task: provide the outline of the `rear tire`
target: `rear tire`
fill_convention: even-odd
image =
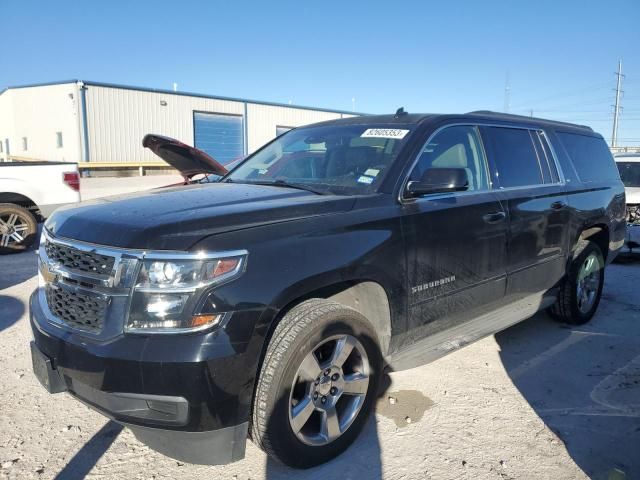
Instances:
[[[594,315],[600,302],[604,280],[604,270],[605,266],[604,259],[601,249],[596,243],[586,240],[580,240],[574,252],[573,259],[570,265],[565,278],[561,286],[557,301],[548,311],[551,317],[558,321],[569,324],[578,325],[587,323]]]
[[[15,253],[28,249],[35,241],[37,234],[37,221],[34,215],[28,209],[14,204],[4,203],[0,203],[0,254]]]
[[[366,318],[356,311],[337,303],[321,299],[311,299],[295,307],[284,316],[276,328],[268,347],[257,384],[252,417],[251,439],[270,456],[291,467],[308,468],[328,461],[345,451],[359,434],[375,403],[381,369],[382,361],[375,334]]]

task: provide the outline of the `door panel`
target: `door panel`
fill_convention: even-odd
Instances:
[[[423,199],[405,207],[403,218],[403,228],[408,257],[409,307],[409,334],[413,340],[451,328],[474,317],[480,309],[493,304],[498,307],[504,298],[506,281],[506,261],[507,223],[506,218],[497,221],[495,213],[506,212],[496,194],[488,191],[469,194],[463,194]]]
[[[481,127],[482,138],[486,147],[490,167],[499,197],[508,210],[509,219],[507,277],[507,296],[509,300],[551,289],[564,275],[568,238],[568,225],[570,218],[565,187],[560,181],[560,176],[541,131],[512,127]]]
[[[479,311],[503,301],[506,283],[506,264],[507,212],[497,195],[491,191],[486,160],[477,127],[469,125],[454,125],[442,129],[428,140],[419,154],[409,179],[413,181],[426,181],[436,169],[456,169],[467,177],[467,191],[432,195],[404,202],[402,220],[407,257],[408,306],[409,316],[406,343],[412,343],[424,337],[450,329],[477,316]]]
[[[499,192],[500,197],[508,207],[509,215],[508,279],[507,296],[519,296],[539,292],[553,287],[564,275],[568,237],[569,211],[567,207],[567,197],[564,192],[564,186],[544,186]]]

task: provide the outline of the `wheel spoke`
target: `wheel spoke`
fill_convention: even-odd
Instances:
[[[336,438],[341,434],[339,421],[336,408],[333,406],[326,409],[323,415],[322,419],[321,432],[324,437],[328,442],[332,441]]]
[[[18,232],[27,231],[28,229],[28,225],[24,224],[22,224],[14,227],[14,231]]]
[[[299,371],[301,379],[311,381],[315,380],[321,372],[321,368],[312,350],[306,357],[305,357],[300,367]]]
[[[12,233],[11,236],[12,238],[18,242],[22,242],[24,239],[19,233],[14,231],[13,235]]]
[[[332,357],[330,361],[330,366],[335,366],[342,367],[345,362],[351,353],[355,345],[355,339],[352,337],[347,335],[337,340],[335,345],[335,349],[333,353]]]
[[[0,241],[0,245],[3,246],[8,246],[9,242],[9,235],[3,234]]]
[[[7,224],[10,226],[14,226],[16,221],[18,218],[19,217],[15,214],[11,214],[9,217]]]
[[[291,425],[295,433],[299,432],[307,422],[311,415],[315,409],[313,402],[309,397],[304,397],[297,405],[292,408],[292,414]]]
[[[343,393],[351,395],[365,395],[367,392],[369,381],[369,377],[359,373],[344,376],[344,384]]]

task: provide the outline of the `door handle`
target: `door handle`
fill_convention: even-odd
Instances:
[[[483,220],[487,223],[491,224],[498,223],[502,221],[506,218],[506,215],[504,211],[497,211],[499,212],[494,212],[483,215]]]
[[[566,203],[562,201],[556,201],[551,204],[551,208],[555,210],[559,210],[565,207],[566,205]]]

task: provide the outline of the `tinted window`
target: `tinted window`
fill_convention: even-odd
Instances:
[[[418,161],[409,179],[413,181],[419,181],[427,169],[438,168],[465,168],[469,182],[469,190],[484,190],[489,188],[485,165],[485,160],[479,139],[477,128],[472,126],[452,126],[444,129],[434,136],[425,146],[419,155]]]
[[[494,174],[500,188],[516,187],[543,184],[543,179],[539,161],[529,130],[523,129],[495,127],[487,127],[483,130],[494,166]]]
[[[194,141],[195,147],[204,151],[223,164],[243,156],[244,152],[244,129],[242,116],[228,115],[208,113],[194,112]]]
[[[601,137],[595,137],[584,135],[562,132],[556,132],[559,138],[574,166],[579,177],[582,182],[592,182],[596,181],[618,179],[619,175],[612,156],[606,143]]]
[[[620,161],[616,162],[620,175],[621,179],[626,187],[640,187],[640,161],[632,162]]]

